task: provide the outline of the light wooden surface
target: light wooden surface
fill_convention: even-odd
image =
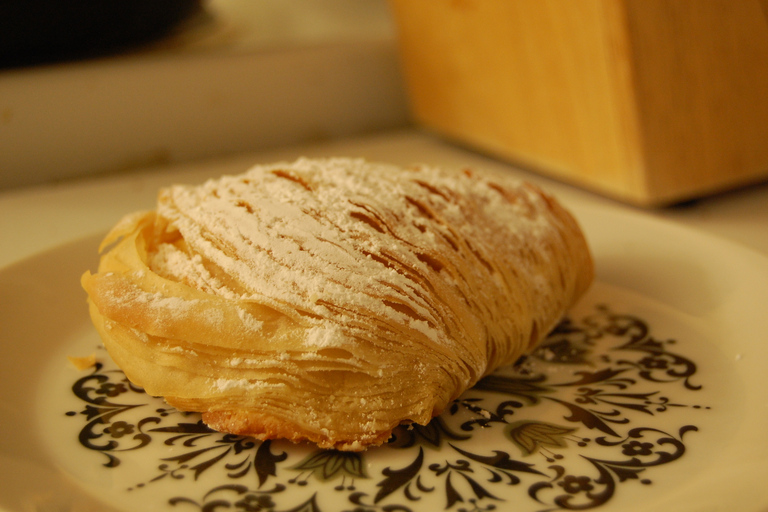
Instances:
[[[643,135],[643,149],[649,193],[660,197],[689,191],[694,193],[705,192],[745,182],[768,173],[768,20],[758,1],[735,1],[680,2],[656,0],[635,0],[627,3],[628,30],[632,43],[637,107]]]
[[[412,107],[417,121],[451,138],[559,178],[579,184],[632,203],[654,205],[687,199],[768,176],[768,11],[765,0],[709,0],[705,2],[658,0],[518,0],[514,2],[391,0]]]

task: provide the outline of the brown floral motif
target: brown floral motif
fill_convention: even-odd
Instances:
[[[622,445],[622,454],[630,456],[639,455],[649,455],[652,453],[653,443],[641,442],[633,440],[628,443]]]
[[[406,426],[402,425],[396,428],[387,445],[388,448],[410,448],[418,444],[435,449],[439,449],[445,440],[452,440],[457,441],[470,439],[471,435],[458,433],[448,426],[446,422],[441,416],[436,417],[426,425],[415,424]],[[458,403],[454,403],[451,408],[458,408]]]
[[[245,512],[255,512],[270,511],[274,509],[274,503],[272,499],[269,495],[261,494],[246,494],[243,498],[236,502],[234,504],[235,509],[244,511]]]
[[[506,426],[504,431],[507,437],[520,448],[524,456],[528,456],[537,452],[543,447],[552,448],[565,448],[567,445],[566,436],[575,432],[577,428],[569,428],[554,424],[545,422],[528,420],[511,423]]]
[[[356,452],[345,452],[334,450],[317,450],[310,454],[297,464],[288,468],[300,472],[299,476],[289,480],[289,483],[297,483],[301,485],[306,485],[308,476],[313,475],[321,481],[329,481],[339,477],[351,479],[351,483],[347,484],[343,481],[335,490],[354,490],[354,478],[368,478],[363,461],[363,456]]]
[[[217,486],[206,493],[200,502],[186,497],[177,497],[169,499],[169,504],[175,507],[184,506],[191,506],[203,512],[213,512],[221,509],[248,512],[321,512],[314,495],[298,506],[290,509],[280,509],[276,507],[274,494],[270,491],[253,490],[244,485],[227,485]]]
[[[565,320],[534,353],[511,366],[486,377],[426,426],[400,426],[386,446],[360,453],[325,450],[298,451],[289,445],[215,432],[202,423],[200,416],[171,409],[131,384],[107,357],[70,386],[83,407],[65,414],[85,421],[77,439],[82,447],[107,457],[106,467],[118,472],[122,457],[142,462],[141,449],[155,442],[167,448],[161,459],[147,459],[147,478],[130,488],[135,493],[150,485],[168,489],[166,503],[178,509],[209,511],[226,510],[288,512],[357,511],[410,512],[429,499],[443,509],[457,512],[502,509],[511,500],[532,500],[542,511],[595,509],[609,502],[623,486],[635,482],[649,486],[653,467],[674,462],[685,454],[684,436],[698,427],[684,424],[673,434],[654,428],[655,418],[673,408],[689,407],[702,412],[708,408],[688,405],[673,397],[680,390],[701,391],[695,362],[677,351],[676,340],[659,341],[644,320],[600,306],[579,321]],[[173,483],[184,480],[201,484],[197,496],[177,496]],[[496,431],[498,441],[491,450],[481,439]],[[220,483],[208,488],[201,481]]]
[[[557,485],[563,488],[563,490],[569,494],[577,494],[581,492],[587,492],[593,490],[592,479],[587,476],[582,476],[566,475]]]
[[[135,426],[124,421],[118,421],[113,423],[108,427],[104,429],[104,432],[109,434],[113,438],[119,438],[133,433]]]
[[[652,482],[648,479],[640,479],[640,475],[650,468],[678,460],[686,450],[681,438],[689,431],[695,431],[697,427],[689,426],[680,427],[679,438],[657,429],[647,428],[636,428],[629,431],[626,437],[616,441],[610,441],[605,438],[596,438],[596,443],[603,446],[622,447],[621,454],[631,458],[601,459],[581,455],[595,470],[595,475],[569,475],[563,467],[555,466],[556,476],[552,481],[536,483],[529,488],[529,495],[542,503],[551,503],[556,506],[545,510],[581,510],[595,508],[608,502],[615,494],[620,483],[638,481],[646,486]],[[554,491],[558,487],[565,492],[546,499],[545,495]]]
[[[117,467],[121,460],[114,454],[139,449],[145,446],[151,441],[151,436],[142,430],[147,426],[155,423],[155,418],[145,418],[134,425],[123,421],[112,422],[113,418],[127,413],[137,407],[142,407],[144,403],[119,403],[109,400],[125,394],[139,395],[143,401],[147,399],[142,390],[132,385],[121,372],[116,370],[101,372],[104,367],[100,362],[93,366],[90,374],[79,379],[72,387],[73,394],[86,404],[81,412],[67,411],[68,416],[83,415],[87,422],[80,432],[78,438],[80,444],[87,448],[104,454],[107,458],[106,467]],[[123,444],[123,437],[133,434],[128,440],[132,442]],[[104,437],[109,436],[109,441]],[[113,379],[118,379],[116,383]]]
[[[157,482],[172,473],[176,479],[183,479],[187,473],[195,480],[208,470],[218,467],[221,462],[225,461],[223,466],[229,479],[241,479],[255,474],[260,488],[268,480],[276,475],[277,465],[288,457],[286,453],[275,454],[271,450],[271,441],[259,443],[251,438],[214,432],[200,421],[194,424],[182,423],[175,427],[157,428],[150,432],[174,433],[179,434],[166,440],[165,445],[174,446],[178,440],[184,439],[183,446],[192,450],[181,450],[181,454],[161,459],[165,462],[158,467],[161,473],[148,482]],[[207,446],[197,447],[196,443],[201,440],[208,440]],[[278,484],[276,488],[282,490],[286,485]]]
[[[485,499],[500,500],[492,491],[490,485],[475,476],[480,467],[490,476],[489,482],[512,486],[517,485],[522,481],[519,474],[528,474],[543,475],[531,465],[512,459],[508,453],[498,450],[489,455],[478,454],[458,447],[450,443],[445,447],[451,450],[446,455],[451,458],[438,463],[428,464],[424,472],[425,452],[420,448],[416,457],[406,466],[395,469],[388,467],[381,472],[386,477],[377,484],[380,488],[373,501],[374,506],[399,490],[409,502],[419,502],[422,496],[436,492],[440,487],[445,503],[445,508],[449,509],[459,502],[469,501],[478,502]],[[471,496],[466,497],[458,490],[457,482],[471,489]],[[363,504],[363,493],[358,493],[355,497],[355,504]],[[437,480],[441,485],[425,485],[427,479]]]
[[[124,383],[114,383],[106,382],[101,385],[95,392],[95,394],[108,396],[109,397],[115,397],[128,391]]]

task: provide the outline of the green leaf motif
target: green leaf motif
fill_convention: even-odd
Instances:
[[[539,421],[520,421],[508,424],[505,429],[505,435],[520,448],[524,456],[528,456],[539,451],[540,447],[545,446],[551,448],[563,448],[567,446],[565,436],[574,433],[576,429]]]
[[[318,450],[311,453],[300,462],[290,468],[297,471],[309,471],[322,481],[326,481],[334,478],[338,476],[344,475],[355,478],[368,478],[362,458],[362,454],[355,452],[344,452],[332,450]]]

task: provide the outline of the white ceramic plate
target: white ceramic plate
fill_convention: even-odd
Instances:
[[[97,239],[80,240],[0,271],[2,341],[0,350],[0,507],[4,510],[353,511],[478,511],[495,510],[540,511],[582,509],[605,511],[665,510],[670,511],[735,510],[748,512],[768,509],[768,386],[765,306],[768,302],[768,261],[758,254],[714,238],[617,209],[585,206],[574,208],[590,239],[598,269],[598,282],[546,345],[517,368],[504,368],[463,397],[429,428],[402,429],[392,444],[360,454],[345,454],[278,442],[266,443],[210,432],[199,423],[199,416],[179,413],[132,387],[108,359],[88,318],[79,276],[96,262]],[[95,354],[99,365],[78,372],[66,357]]]

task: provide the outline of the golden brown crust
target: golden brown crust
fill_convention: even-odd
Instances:
[[[593,277],[592,261],[585,239],[571,215],[537,187],[498,175],[420,167],[406,169],[354,160],[328,159],[257,167],[242,175],[211,181],[197,187],[175,186],[160,192],[157,211],[132,214],[119,223],[106,239],[98,273],[84,275],[81,281],[89,296],[91,317],[112,357],[132,381],[180,409],[202,412],[204,421],[219,430],[266,439],[308,440],[321,446],[354,451],[385,442],[396,425],[409,422],[424,424],[483,376],[534,347],[588,287]]]
[[[347,451],[358,451],[365,447],[378,446],[385,443],[390,438],[391,432],[386,430],[362,437],[358,435],[347,439],[337,437],[331,438],[322,432],[307,430],[298,425],[287,423],[282,419],[264,415],[252,410],[238,410],[234,411],[214,411],[204,412],[202,416],[204,423],[214,430],[253,437],[260,440],[266,440],[283,439],[295,442],[307,441],[315,444],[320,448]]]

